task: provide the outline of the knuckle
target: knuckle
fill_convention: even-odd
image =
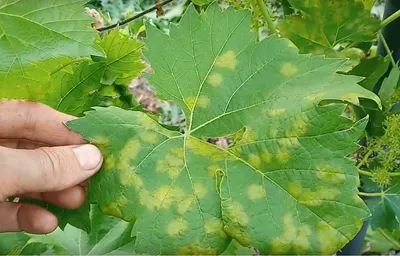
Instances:
[[[39,158],[43,161],[41,164],[43,166],[44,170],[42,175],[44,180],[52,189],[56,189],[62,186],[63,181],[65,177],[65,169],[68,168],[67,163],[68,165],[67,157],[64,150],[56,150],[46,147],[38,148],[38,152],[43,156]]]

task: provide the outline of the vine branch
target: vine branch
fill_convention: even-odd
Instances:
[[[381,22],[381,28],[385,27],[386,26],[395,20],[400,17],[400,10],[397,11],[391,15]]]
[[[158,4],[157,4],[150,8],[127,19],[117,23],[113,24],[109,26],[97,29],[97,31],[101,32],[109,30],[115,28],[115,27],[124,25],[137,19],[167,4],[175,0],[166,0],[162,2]]]
[[[274,25],[269,13],[269,12],[263,0],[254,0],[253,3],[255,2],[258,7],[260,8],[262,15],[264,19],[267,24],[269,30],[271,34],[275,34],[277,32]],[[254,8],[256,7],[254,6],[253,6]]]
[[[392,63],[393,67],[396,67],[397,66],[392,54],[392,52],[391,52],[386,40],[383,35],[381,31],[378,32],[380,39],[381,37],[382,43],[386,51],[389,56]]]
[[[365,154],[363,158],[357,166],[358,169],[363,166],[363,165],[367,163],[369,157],[373,152],[372,148],[371,150],[370,148],[369,151]]]
[[[368,197],[380,197],[384,196],[384,193],[380,192],[382,193],[372,193],[358,192],[358,195]]]

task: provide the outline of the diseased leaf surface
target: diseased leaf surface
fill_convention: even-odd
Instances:
[[[0,1],[0,54],[1,58],[0,69],[0,98],[20,98],[35,100],[39,100],[50,87],[50,74],[78,59],[85,58],[91,55],[102,56],[103,52],[95,46],[95,39],[96,31],[90,27],[92,19],[84,13],[83,6],[86,0],[45,0],[41,1],[31,0]]]
[[[371,17],[370,11],[365,9],[362,1],[348,0],[312,0],[308,1],[300,0],[289,0],[289,3],[295,8],[301,10],[301,16],[289,16],[278,26],[281,36],[288,38],[293,41],[295,45],[299,47],[301,53],[323,54],[334,48],[337,44],[345,42],[358,42],[369,41],[374,39],[376,31],[380,28],[378,20]]]
[[[150,254],[218,254],[224,252],[233,237],[243,246],[257,248],[262,254],[333,254],[357,234],[364,218],[369,217],[369,210],[357,195],[359,182],[358,174],[353,161],[345,157],[357,149],[356,141],[366,126],[366,118],[354,123],[343,115],[345,104],[337,103],[317,106],[321,100],[340,100],[357,103],[359,97],[372,99],[379,103],[377,96],[358,85],[359,77],[335,74],[345,61],[298,55],[296,48],[287,40],[271,36],[257,43],[256,34],[249,32],[250,12],[229,9],[222,12],[216,3],[200,15],[190,6],[178,26],[172,26],[168,36],[152,26],[147,26],[146,56],[155,72],[146,76],[162,98],[172,100],[179,104],[186,116],[187,129],[184,134],[168,130],[142,112],[128,111],[113,107],[105,108],[97,107],[80,119],[69,122],[68,126],[101,149],[106,159],[101,171],[90,180],[89,201],[98,203],[103,212],[129,221],[137,220],[132,234],[136,237],[136,252]],[[235,145],[227,151],[205,142],[205,137],[217,137],[235,134]]]

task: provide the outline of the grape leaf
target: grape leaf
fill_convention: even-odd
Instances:
[[[289,0],[290,4],[301,11],[302,15],[290,16],[280,23],[278,27],[281,36],[288,38],[299,48],[301,53],[305,53],[322,54],[330,51],[338,44],[346,42],[358,42],[369,41],[375,38],[375,33],[380,29],[380,22],[372,17],[369,11],[365,10],[362,2],[353,0],[316,0],[312,1],[294,0]]]
[[[39,235],[20,233],[10,233],[0,234],[0,246],[4,240],[5,246],[0,247],[1,254],[35,255],[40,254],[48,250],[52,255],[56,254],[63,255],[104,255],[125,247],[125,251],[130,247],[126,247],[136,239],[130,236],[133,223],[128,223],[116,218],[104,215],[98,210],[96,206],[92,206],[90,221],[90,233],[74,227],[70,225],[66,226],[64,232],[59,228],[50,234],[44,235]],[[135,252],[131,250],[131,255]]]
[[[390,105],[386,105],[387,102],[391,97],[394,93],[400,81],[400,72],[399,68],[397,66],[393,67],[389,74],[389,76],[384,79],[380,89],[379,92],[379,96],[384,105],[388,110],[392,107]]]
[[[201,6],[209,4],[214,1],[212,0],[192,0],[193,3],[199,6]]]
[[[247,11],[235,11],[231,7],[223,12],[214,2],[200,15],[191,4],[177,26],[171,26],[169,36],[152,26],[147,26],[146,56],[155,72],[146,76],[162,98],[174,100],[184,111],[188,127],[183,135],[166,129],[142,112],[124,110],[114,107],[96,107],[82,118],[66,123],[69,127],[100,148],[105,158],[102,170],[90,180],[88,194],[90,202],[97,202],[104,213],[123,218],[127,221],[136,220],[133,233],[136,237],[136,252],[150,254],[218,254],[223,252],[234,237],[242,246],[257,248],[262,253],[334,253],[356,235],[369,211],[357,194],[359,179],[354,162],[344,157],[359,147],[355,143],[367,124],[365,118],[355,123],[343,115],[346,104],[336,103],[319,106],[321,100],[339,100],[357,103],[360,96],[380,101],[377,96],[358,85],[361,78],[334,73],[345,61],[299,55],[298,50],[287,40],[271,36],[257,43],[255,33],[248,31],[252,15]],[[203,137],[217,137],[235,134],[235,147],[225,150],[206,142]]]
[[[370,11],[374,5],[376,1],[377,0],[357,0],[363,2],[364,6],[366,10]]]
[[[380,78],[387,72],[390,62],[390,58],[379,56],[377,56],[369,59],[362,59],[361,62],[350,71],[346,74],[364,77],[366,78],[358,84],[371,91],[372,92]]]
[[[0,55],[2,59],[0,66],[0,98],[13,98],[39,100],[50,87],[50,74],[73,62],[91,55],[103,57],[104,53],[95,44],[96,31],[91,26],[92,18],[84,14],[83,6],[86,0],[45,0],[41,1],[31,0],[0,1]]]
[[[105,57],[93,57],[94,61],[90,60],[80,62],[76,65],[71,65],[58,71],[52,75],[52,79],[53,89],[48,91],[45,97],[40,101],[58,110],[71,115],[80,116],[84,111],[89,110],[92,105],[114,105],[126,108],[130,108],[138,105],[131,93],[125,92],[130,89],[127,87],[128,83],[142,71],[145,67],[141,59],[143,44],[122,34],[117,30],[105,35],[99,43],[105,53]],[[114,94],[108,98],[109,90]]]
[[[374,231],[369,227],[367,231],[366,238],[367,243],[368,241],[369,252],[380,253],[384,254],[389,252],[391,249],[400,250],[400,246],[398,246],[398,241],[400,240],[399,231],[389,232],[391,231],[385,230],[384,229],[385,235],[385,237],[381,232],[377,231]],[[395,240],[395,243],[390,242]]]
[[[373,230],[380,228],[387,229],[391,231],[400,229],[400,190],[399,186],[400,178],[396,177],[392,179],[392,180],[389,188],[385,189],[382,197],[376,198],[369,200],[368,204],[371,209],[372,213],[371,226]]]

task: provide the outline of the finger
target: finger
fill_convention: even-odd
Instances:
[[[36,149],[41,147],[50,146],[50,145],[38,142],[26,140],[27,139],[0,139],[0,146],[11,148],[20,149]]]
[[[82,144],[85,142],[80,135],[68,129],[64,123],[75,118],[75,117],[61,113],[43,104],[26,101],[16,100],[10,101],[0,101],[0,138],[15,139],[25,139],[40,142],[47,144],[56,146]]]
[[[30,192],[49,192],[60,191],[74,186],[86,180],[94,174],[100,169],[103,159],[98,148],[89,144],[88,145],[56,147],[46,147],[33,150],[24,150],[4,148],[0,147],[0,169],[3,173],[4,186],[0,187],[0,194],[3,200],[8,196]]]
[[[85,189],[79,185],[60,191],[53,192],[37,193],[39,192],[33,193],[26,193],[21,195],[17,195],[17,197],[22,198],[29,198],[38,200],[46,202],[62,208],[69,209],[76,209],[80,207],[84,203],[86,195]]]
[[[24,204],[16,203],[4,202],[0,204],[0,232],[15,232],[24,231],[29,233],[38,234],[45,234],[53,232],[58,226],[58,221],[56,217],[51,213],[43,208],[36,205]]]

